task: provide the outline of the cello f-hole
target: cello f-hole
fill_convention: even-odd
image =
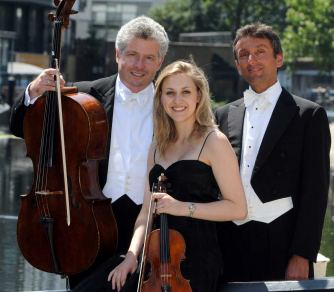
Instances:
[[[71,204],[74,209],[79,209],[81,208],[81,204],[79,201],[78,204],[75,204],[74,199],[73,188],[73,184],[72,180],[70,176],[67,176],[68,180],[68,185],[70,198]]]

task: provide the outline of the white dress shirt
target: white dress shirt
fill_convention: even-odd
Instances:
[[[103,190],[104,195],[111,198],[113,203],[126,193],[132,201],[138,205],[143,203],[147,166],[147,160],[149,148],[151,144],[153,136],[153,104],[154,88],[153,83],[137,94],[132,93],[121,81],[118,75],[116,82],[115,99],[112,128],[108,171],[106,184]]]
[[[240,170],[241,177],[246,197],[248,209],[248,216],[243,220],[232,221],[238,225],[244,224],[252,220],[269,223],[293,208],[292,199],[291,197],[280,199],[263,204],[256,194],[250,183],[253,170],[258,153],[265,133],[276,103],[282,91],[282,88],[278,80],[274,85],[269,88],[264,92],[260,94],[261,96],[260,100],[254,99],[250,105],[246,107],[243,129],[243,137]],[[250,86],[249,91],[245,91],[245,95],[257,95]],[[263,102],[263,97],[266,97],[267,102]]]
[[[31,85],[31,82],[27,87],[25,93],[25,99],[24,104],[27,106],[34,104],[39,97],[43,95],[41,95],[31,100],[30,97],[29,93],[29,89]]]

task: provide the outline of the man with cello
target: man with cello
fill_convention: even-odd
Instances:
[[[117,35],[116,42],[116,60],[118,64],[118,74],[108,77],[93,81],[78,82],[66,85],[78,87],[78,91],[90,94],[100,102],[106,111],[110,129],[108,136],[106,152],[107,159],[101,160],[99,166],[98,174],[100,186],[105,196],[112,199],[112,207],[118,227],[118,244],[116,254],[125,251],[129,247],[132,236],[133,227],[142,205],[145,184],[146,164],[149,148],[153,135],[153,117],[152,112],[153,106],[154,86],[152,82],[156,73],[160,68],[168,49],[169,39],[163,27],[148,17],[142,16],[129,22],[122,27]],[[10,129],[13,134],[24,139],[23,124],[26,109],[33,105],[37,99],[47,91],[55,91],[56,85],[54,79],[56,69],[46,69],[20,94],[13,105],[10,120]],[[74,288],[87,273],[84,272],[70,277],[70,287]],[[60,83],[61,89],[65,86],[65,82],[61,75]]]

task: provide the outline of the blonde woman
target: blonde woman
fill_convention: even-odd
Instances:
[[[178,61],[169,65],[162,71],[157,80],[154,101],[154,120],[155,124],[154,141],[149,152],[148,163],[148,171],[143,205],[136,222],[132,240],[124,262],[114,257],[99,269],[99,282],[97,286],[91,280],[82,282],[88,290],[74,290],[81,291],[98,291],[97,287],[107,287],[106,280],[108,272],[109,290],[115,289],[125,291],[136,291],[137,273],[134,273],[138,264],[138,256],[143,245],[146,223],[151,197],[151,186],[162,172],[166,175],[173,191],[169,194],[153,194],[153,199],[158,199],[157,208],[157,214],[168,213],[168,228],[177,230],[184,237],[186,245],[186,259],[181,265],[181,271],[184,277],[190,280],[190,286],[194,292],[207,292],[214,291],[218,288],[223,272],[223,263],[217,240],[215,221],[221,221],[240,220],[246,217],[246,202],[240,178],[237,160],[228,140],[216,127],[210,106],[209,87],[207,80],[202,70],[192,63],[183,61]],[[133,274],[127,282],[126,280],[129,273]],[[223,195],[223,200],[219,200],[219,193]]]

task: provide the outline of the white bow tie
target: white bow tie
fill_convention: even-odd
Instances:
[[[122,98],[123,104],[128,104],[131,102],[136,100],[141,108],[143,108],[144,107],[146,103],[148,98],[148,94],[146,93],[133,93],[130,91],[120,90],[120,95]]]
[[[257,100],[259,104],[260,107],[264,108],[267,106],[268,102],[268,98],[269,98],[267,94],[256,94],[249,90],[246,90],[244,93],[244,102],[246,107],[250,106],[253,102]]]

